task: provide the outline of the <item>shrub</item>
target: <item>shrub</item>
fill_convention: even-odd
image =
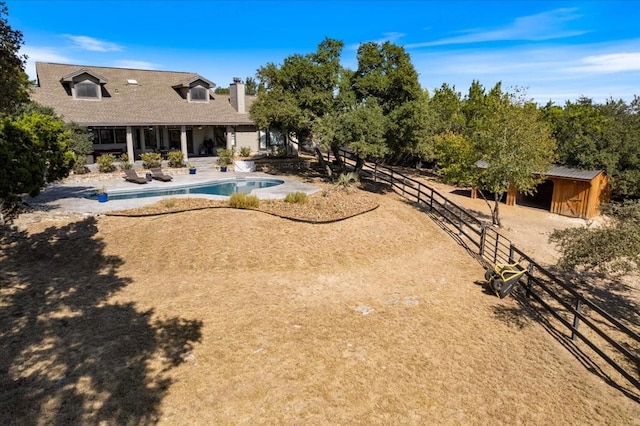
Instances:
[[[254,195],[248,195],[244,193],[236,193],[231,195],[229,201],[229,206],[235,208],[244,209],[259,208],[259,199]]]
[[[120,166],[122,170],[126,170],[131,169],[133,165],[132,164],[129,160],[128,154],[124,153],[120,155]]]
[[[176,168],[183,167],[184,165],[184,155],[182,151],[176,150],[172,150],[167,154],[167,158],[169,167]]]
[[[336,182],[336,185],[345,189],[350,189],[353,184],[359,181],[358,176],[356,173],[352,172],[347,172],[349,173],[344,173],[340,174]]]
[[[143,162],[143,168],[148,169],[156,167],[160,167],[162,160],[161,154],[159,153],[148,152],[140,154],[140,157]]]
[[[174,198],[170,198],[162,200],[162,204],[165,208],[170,209],[176,206],[176,199]]]
[[[74,173],[78,174],[82,174],[86,173],[87,169],[86,168],[86,154],[75,154],[76,159],[75,160],[73,168]]]
[[[114,171],[116,167],[115,167],[114,163],[116,159],[113,154],[103,154],[98,157],[96,161],[97,162],[99,171],[103,173],[108,173]]]
[[[240,148],[240,155],[243,157],[249,157],[251,154],[251,148],[246,146]]]
[[[307,201],[308,197],[306,193],[300,192],[291,192],[293,193],[288,193],[285,198],[284,201],[288,203],[301,204],[305,204]]]
[[[221,166],[224,166],[232,164],[233,162],[234,151],[231,149],[218,149],[217,154],[218,155],[217,164]]]

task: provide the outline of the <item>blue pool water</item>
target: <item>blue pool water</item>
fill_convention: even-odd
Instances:
[[[122,200],[140,198],[177,195],[190,194],[202,194],[226,196],[241,192],[249,194],[253,189],[265,188],[279,185],[284,183],[284,181],[275,179],[234,179],[228,180],[218,181],[168,188],[157,187],[152,189],[144,188],[128,191],[115,191],[109,192],[109,200]],[[96,194],[89,196],[89,198],[96,199]]]

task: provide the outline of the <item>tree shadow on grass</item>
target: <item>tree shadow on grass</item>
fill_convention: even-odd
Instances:
[[[51,227],[37,234],[15,233],[0,236],[0,345],[2,352],[0,359],[0,423],[5,425],[20,424],[143,424],[155,422],[159,414],[159,405],[172,381],[165,372],[184,362],[193,344],[201,339],[202,322],[177,317],[165,319],[154,318],[154,311],[139,311],[133,303],[113,303],[109,298],[132,281],[128,278],[119,276],[118,270],[125,260],[105,254],[105,245],[99,237],[96,220],[90,218],[57,228]]]

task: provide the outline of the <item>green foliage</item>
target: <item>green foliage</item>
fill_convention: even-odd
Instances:
[[[178,150],[172,150],[167,154],[167,158],[169,167],[176,168],[183,167],[184,165],[184,155],[182,151]]]
[[[30,134],[30,138],[38,155],[46,165],[46,169],[45,178],[46,182],[53,182],[63,178],[67,177],[73,166],[75,159],[74,153],[70,150],[71,134],[66,128],[62,120],[55,115],[35,109],[31,109],[30,111],[19,116],[15,121],[15,123]]]
[[[340,56],[343,46],[342,42],[327,38],[320,43],[316,52],[305,55],[296,54],[285,58],[280,67],[270,63],[260,68],[257,73],[260,84],[256,101],[251,105],[250,116],[256,123],[258,127],[263,129],[274,128],[295,134],[298,141],[305,143],[311,136],[311,130],[315,120],[333,110],[334,94],[337,88],[340,70]]]
[[[251,154],[251,148],[246,146],[245,146],[240,148],[240,156],[245,157],[249,157]]]
[[[500,200],[512,184],[522,193],[531,193],[541,180],[538,173],[543,173],[549,169],[554,159],[555,141],[552,137],[548,125],[540,119],[536,106],[525,101],[521,93],[517,90],[513,93],[503,93],[500,82],[486,94],[481,85],[474,81],[467,97],[462,105],[461,111],[464,116],[465,126],[458,132],[446,130],[434,137],[439,166],[446,180],[455,184],[475,186],[479,189],[494,193],[494,204],[491,208],[493,223],[500,226],[499,207]]]
[[[133,165],[129,160],[128,154],[124,153],[119,156],[120,168],[123,170],[127,170],[132,169]]]
[[[7,20],[8,14],[8,8],[4,2],[0,2],[0,118],[13,113],[18,105],[28,102],[29,96],[28,92],[29,88],[29,82],[28,77],[24,70],[26,63],[27,56],[19,53],[23,42],[22,32],[12,29]]]
[[[69,148],[75,153],[81,155],[87,155],[94,151],[93,142],[93,134],[87,131],[86,127],[81,126],[75,123],[68,123],[64,125],[68,131],[69,130],[71,139],[70,140]]]
[[[218,149],[217,152],[218,157],[216,161],[218,165],[223,166],[227,166],[233,163],[234,151],[235,150],[229,149],[224,148],[222,149]]]
[[[87,160],[86,155],[82,155],[74,154],[74,158],[73,167],[72,169],[75,174],[83,174],[87,172],[87,170],[86,166]]]
[[[359,181],[358,175],[352,171],[347,173],[341,173],[336,181],[336,185],[344,189],[351,189],[353,185]]]
[[[161,153],[148,152],[140,154],[140,157],[143,163],[143,168],[148,169],[162,166],[161,165],[162,159]]]
[[[229,206],[234,208],[243,209],[250,209],[259,207],[259,199],[254,195],[248,195],[244,193],[236,193],[231,195],[229,199]]]
[[[299,204],[306,204],[308,197],[306,193],[302,192],[293,192],[287,194],[284,200],[286,203]]]
[[[45,183],[46,160],[33,141],[30,133],[15,122],[7,118],[0,122],[0,201],[8,200],[17,195],[27,193],[33,196],[37,195]]]
[[[581,169],[604,169],[612,180],[612,194],[615,199],[640,198],[640,99],[636,95],[630,104],[610,99],[603,104],[596,104],[590,99],[584,97],[575,102],[566,102],[564,107],[548,104],[542,109],[545,119],[550,125],[554,136],[558,142],[558,159],[561,164]]]
[[[103,186],[96,188],[95,191],[96,194],[103,194],[107,193],[107,190],[105,186]]]
[[[116,159],[115,155],[111,154],[102,154],[95,160],[98,165],[98,170],[102,173],[110,173],[116,169],[115,163],[114,165]]]
[[[255,79],[251,77],[247,77],[245,80],[245,94],[251,96],[255,96],[258,92],[258,83]]]
[[[626,274],[637,270],[640,266],[640,201],[626,201],[622,203],[611,204],[605,207],[604,212],[610,220],[598,227],[590,226],[553,231],[549,241],[557,244],[562,254],[557,265],[564,270],[578,270],[582,269],[605,273],[609,272]]]

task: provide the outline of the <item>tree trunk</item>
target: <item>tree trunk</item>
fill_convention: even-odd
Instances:
[[[364,159],[359,156],[358,155],[356,162],[355,169],[354,167],[354,172],[358,175],[360,175],[360,171],[361,172],[364,165]]]
[[[501,198],[501,194],[495,192],[494,197],[494,202],[495,200],[494,207],[492,213],[492,221],[493,225],[496,225],[501,228],[501,224],[499,214],[499,206]]]
[[[341,170],[344,166],[341,158],[340,150],[340,147],[336,144],[332,144],[331,146],[331,150],[336,160],[337,164],[337,165]]]
[[[325,161],[324,157],[318,146],[316,144],[315,149],[315,151],[319,162],[321,166],[325,171],[327,175],[330,180],[333,180],[333,173],[332,169],[329,164]]]

